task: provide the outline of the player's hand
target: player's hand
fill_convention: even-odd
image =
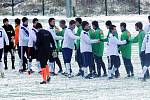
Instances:
[[[129,44],[130,42],[127,38],[126,41],[127,43],[125,44]]]
[[[101,42],[99,38],[98,41],[99,44]]]

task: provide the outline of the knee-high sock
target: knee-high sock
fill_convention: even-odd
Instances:
[[[87,69],[88,71],[87,67],[83,67],[82,69],[84,73],[84,77],[86,77],[88,74]]]
[[[42,71],[41,70],[41,66],[39,60],[38,62],[37,60],[36,65],[38,69],[38,72]]]
[[[148,70],[148,67],[144,66],[142,70],[143,70],[143,78],[144,76],[145,75],[147,70]]]
[[[50,70],[48,65],[46,65],[46,72],[47,76],[50,76]]]
[[[14,68],[15,56],[14,51],[15,50],[11,49],[11,58],[12,64],[12,68]]]
[[[30,71],[32,66],[32,62],[29,62],[28,60],[28,71]]]
[[[3,79],[4,76],[3,65],[1,61],[0,63],[0,74]]]
[[[46,68],[42,68],[42,75],[43,81],[46,81]]]
[[[55,67],[54,62],[49,62],[48,65],[50,68],[51,72],[55,72]]]
[[[19,65],[20,69],[23,69],[23,62],[20,58]]]
[[[112,76],[111,73],[112,75],[112,70],[108,69],[108,77],[112,77]]]
[[[72,73],[70,71],[71,68],[70,63],[66,63],[66,70],[67,74],[68,74]]]
[[[112,74],[114,74],[117,69],[118,68],[112,67]]]

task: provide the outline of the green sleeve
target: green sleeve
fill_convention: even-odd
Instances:
[[[61,31],[56,33],[57,36],[64,36],[64,30]]]
[[[138,39],[139,35],[137,35],[137,36],[132,39],[131,38],[132,43],[138,43],[138,41],[139,37]]]

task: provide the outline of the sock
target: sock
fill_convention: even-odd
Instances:
[[[112,74],[112,70],[108,70],[108,77],[112,77],[111,74]]]
[[[42,68],[42,75],[43,81],[46,81],[46,68]]]
[[[30,71],[32,66],[32,62],[29,62],[28,60],[28,71]]]
[[[86,77],[88,75],[87,68],[88,67],[84,67],[82,68],[84,73],[84,77]]]
[[[112,74],[114,74],[117,69],[118,68],[113,67],[111,71],[112,71]]]
[[[66,73],[68,74],[72,73],[70,71],[71,68],[70,63],[66,63]]]
[[[20,59],[19,63],[20,69],[23,69],[23,61]]]
[[[0,63],[0,74],[3,79],[4,76],[3,65],[1,61]]]
[[[38,62],[37,60],[36,65],[38,69],[38,72],[42,71],[41,70],[41,66],[39,60]]]
[[[142,70],[143,70],[143,78],[144,76],[145,75],[147,70],[148,70],[148,67],[144,66]]]
[[[50,66],[46,65],[46,72],[47,76],[51,77],[50,76],[50,72],[49,67]]]
[[[55,69],[54,62],[49,62],[48,65],[50,68],[51,72],[55,72]]]

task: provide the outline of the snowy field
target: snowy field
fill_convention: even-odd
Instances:
[[[141,71],[141,69],[140,62],[138,54],[138,49],[137,44],[133,44],[132,48],[132,62],[134,67],[135,77],[131,78],[126,78],[126,74],[125,69],[122,62],[120,69],[121,77],[117,79],[109,80],[106,77],[90,79],[91,80],[84,79],[80,77],[74,77],[69,79],[65,77],[62,75],[52,76],[52,79],[50,83],[45,85],[40,85],[39,83],[42,79],[40,75],[37,72],[37,68],[35,66],[35,61],[33,61],[34,67],[33,65],[33,70],[35,70],[36,72],[31,75],[26,74],[28,73],[20,74],[19,75],[18,70],[19,66],[18,65],[19,61],[18,56],[16,51],[16,61],[15,63],[16,69],[15,71],[11,70],[11,65],[10,56],[9,54],[8,66],[9,70],[5,71],[5,78],[0,78],[0,100],[150,100],[150,80],[147,80],[147,82],[143,82],[137,78],[141,76],[142,69]],[[98,20],[100,24],[100,26],[103,30],[106,35],[107,31],[105,27],[105,21],[109,19],[113,21],[113,23],[118,26],[117,27],[119,34],[120,34],[119,24],[123,21],[127,23],[127,27],[128,29],[131,33],[133,37],[138,33],[135,31],[134,24],[138,21],[142,21],[145,25],[147,21],[147,16],[144,15],[140,16],[108,16],[110,17],[103,16],[91,18],[82,18],[91,22],[93,20]],[[72,65],[73,73],[77,75],[78,69],[78,68],[77,64],[74,59],[74,55],[72,61]],[[44,27],[48,26],[47,21],[48,17],[40,17],[40,21],[44,24]],[[103,58],[107,68],[107,62],[106,55],[105,53]],[[60,54],[60,58],[63,65],[62,55]],[[16,18],[17,16],[13,17],[9,18],[12,19]],[[14,22],[11,22],[12,20],[11,19],[10,23],[14,24]],[[4,19],[0,16],[0,20]],[[0,25],[2,25],[2,21],[0,21]],[[58,69],[56,65],[56,73]],[[60,19],[67,19],[61,17]],[[59,19],[59,17],[55,18]],[[33,17],[29,18],[32,19]],[[64,64],[63,67],[64,69]]]

